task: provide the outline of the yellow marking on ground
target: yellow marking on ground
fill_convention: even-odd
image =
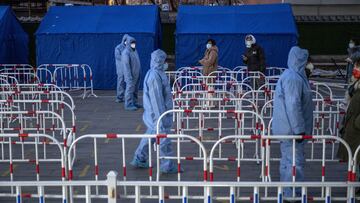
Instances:
[[[214,164],[214,168],[216,168],[222,170],[229,171],[229,167],[226,165],[219,166],[215,165]]]
[[[4,177],[9,176],[10,172],[10,169],[6,170],[5,172],[3,172],[1,176]],[[19,165],[15,164],[13,166],[13,170],[15,170],[15,168]]]
[[[89,124],[85,124],[80,130],[80,132],[84,132],[89,126]]]
[[[80,171],[79,177],[85,177],[87,174],[90,168],[90,165],[86,165],[81,172]]]
[[[136,132],[139,132],[142,126],[141,124],[138,124],[136,128]]]

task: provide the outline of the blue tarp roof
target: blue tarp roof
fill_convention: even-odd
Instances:
[[[15,64],[24,63],[28,63],[28,36],[26,32],[22,28],[15,15],[9,6],[0,6],[0,63],[4,64],[7,63]]]
[[[291,7],[289,4],[271,4],[267,5],[222,6],[181,6],[178,11],[176,30],[176,64],[177,68],[185,66],[189,66],[198,65],[198,60],[202,58],[205,51],[205,47],[207,39],[211,38],[215,39],[219,48],[219,65],[229,68],[233,68],[240,65],[244,65],[241,56],[245,50],[244,37],[248,34],[253,34],[258,44],[264,48],[267,66],[279,66],[286,67],[288,52],[292,46],[296,44],[298,35],[296,26]]]
[[[233,6],[181,6],[177,18],[177,27],[176,34],[190,34],[194,33],[201,34],[221,34],[226,33],[233,34],[240,33],[267,34],[271,33],[286,34],[297,34],[297,30],[292,12],[291,5],[287,4],[270,4],[266,5],[255,5]]]
[[[36,33],[37,55],[37,61],[38,65],[46,63],[54,64],[58,63],[63,64],[70,64],[83,63],[88,64],[93,68],[94,87],[97,89],[114,89],[116,84],[116,73],[114,53],[114,49],[121,41],[123,34],[129,34],[137,40],[137,49],[141,60],[142,78],[144,77],[150,65],[150,53],[161,45],[161,31],[159,14],[157,6],[75,6],[73,7],[52,7],[42,21]]]
[[[60,6],[58,7],[51,7],[49,11],[35,34],[46,34],[55,33],[59,34],[72,33],[150,33],[154,34],[157,32],[158,14],[158,8],[155,6],[93,6],[67,6],[69,7]]]

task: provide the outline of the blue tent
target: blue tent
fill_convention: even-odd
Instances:
[[[243,64],[241,56],[245,50],[244,38],[248,34],[253,34],[258,42],[265,50],[267,66],[279,66],[286,67],[288,52],[292,46],[297,43],[298,34],[291,7],[289,4],[271,4],[267,5],[222,6],[181,6],[177,17],[176,38],[176,66],[179,67],[196,65],[197,61],[202,58],[205,50],[205,45],[208,38],[214,38],[219,48],[219,65],[230,68],[232,68]]]
[[[140,57],[142,69],[142,79],[145,75],[150,66],[150,55],[153,50],[158,48],[160,44],[161,31],[158,6],[75,6],[73,7],[52,7],[42,21],[36,33],[37,57],[37,61],[38,65],[47,63],[52,64],[60,63],[61,64],[87,64],[91,66],[93,71],[94,88],[99,89],[114,89],[116,85],[116,71],[114,53],[114,49],[121,41],[123,34],[127,33],[134,37],[137,41],[137,48]]]
[[[28,36],[26,32],[22,28],[15,15],[9,6],[0,6],[0,64],[13,64],[28,63]]]

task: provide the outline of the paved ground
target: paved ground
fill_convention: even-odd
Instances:
[[[123,104],[114,103],[115,98],[113,91],[96,91],[98,98],[88,98],[84,100],[77,96],[73,93],[76,106],[76,115],[77,135],[114,133],[123,134],[143,134],[146,130],[142,120],[142,110],[131,112],[124,111]],[[122,157],[121,153],[122,149],[121,144],[121,140],[108,139],[98,140],[99,180],[104,179],[108,171],[113,170],[119,172],[119,180],[123,179]],[[94,180],[95,169],[94,164],[94,159],[93,140],[88,139],[80,142],[77,146],[77,156],[74,165],[74,180]],[[139,139],[129,139],[125,141],[125,158],[127,165],[127,180],[148,180],[148,170],[133,169],[129,164],[131,160]],[[224,180],[235,181],[237,172],[236,169],[236,162],[222,161],[215,162],[215,181]],[[203,176],[202,171],[202,161],[182,161],[182,166],[184,170],[181,179],[192,181],[201,181]],[[14,180],[36,180],[35,173],[35,165],[30,163],[14,163]],[[261,167],[255,162],[243,161],[241,164],[241,180],[246,181],[260,181],[259,176]],[[346,176],[346,164],[335,162],[328,162],[326,172],[326,180],[345,180]],[[40,166],[41,176],[40,180],[60,180],[60,168],[58,163],[42,163]],[[308,162],[305,171],[306,180],[311,181],[321,181],[321,162]],[[192,143],[182,144],[181,150],[185,157],[198,153],[198,148]],[[224,157],[231,157],[236,156],[237,152],[234,144],[223,145],[223,153]],[[9,175],[8,164],[0,163],[0,180],[9,180]],[[273,161],[271,165],[272,180],[276,181],[279,180],[278,166],[278,161]],[[252,157],[254,154],[254,144],[246,144],[245,157]],[[177,175],[162,175],[160,180],[177,180]],[[54,148],[48,147],[49,157],[57,157],[57,152]],[[279,157],[279,152],[277,144],[273,145],[272,156]],[[29,146],[26,151],[25,157],[31,157],[34,152],[33,147]],[[333,194],[344,195],[344,190],[334,190]],[[242,192],[242,196],[250,196],[250,191],[246,190]],[[215,190],[214,194],[222,194],[229,191]],[[319,144],[315,149],[315,154],[319,153],[321,149]],[[81,194],[84,189],[76,188],[75,193]],[[344,93],[340,87],[336,93],[340,95]],[[310,144],[305,155],[310,156]],[[332,152],[329,147],[326,155],[330,156]],[[317,195],[320,190],[314,190],[310,192]],[[196,193],[201,194],[201,190],[194,190],[190,191]],[[0,202],[6,202],[9,200],[0,198]],[[206,144],[208,151],[211,144]],[[175,191],[165,191],[171,194]],[[30,202],[29,198],[23,202]],[[208,125],[216,125],[213,122]],[[214,135],[208,133],[210,137]],[[154,176],[156,171],[154,167]],[[145,190],[145,194],[149,191]]]

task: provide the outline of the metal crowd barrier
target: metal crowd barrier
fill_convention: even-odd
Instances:
[[[41,82],[43,83],[47,83],[51,77],[52,83],[62,88],[60,89],[73,91],[74,90],[79,90],[83,91],[82,97],[84,98],[88,96],[92,96],[97,97],[93,91],[93,76],[92,71],[90,66],[86,64],[43,64],[38,67],[37,71],[37,75],[42,79]]]

